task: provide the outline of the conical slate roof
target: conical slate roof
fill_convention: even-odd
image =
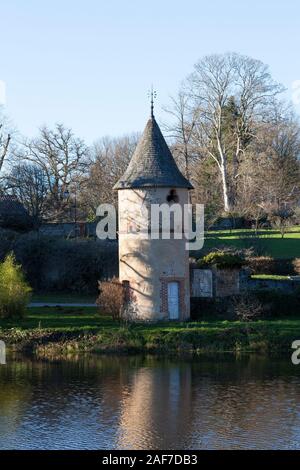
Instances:
[[[167,187],[192,189],[193,187],[189,181],[184,177],[178,168],[176,163],[162,134],[160,129],[153,115],[152,115],[147,124],[141,139],[124,174],[113,188],[116,189],[140,188],[147,187]]]

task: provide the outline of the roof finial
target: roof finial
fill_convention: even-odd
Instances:
[[[151,118],[154,118],[154,98],[155,100],[157,96],[157,92],[153,89],[153,85],[151,85],[151,89],[148,93],[148,97],[150,97],[151,101]]]

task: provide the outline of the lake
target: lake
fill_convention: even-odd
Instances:
[[[300,449],[300,366],[295,366],[287,359],[283,359],[252,356],[218,356],[185,360],[151,357],[110,357],[93,355],[70,360],[49,362],[23,357],[7,357],[7,365],[0,365],[0,449],[241,449],[250,448],[265,449]]]

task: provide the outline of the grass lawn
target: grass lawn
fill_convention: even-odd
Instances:
[[[0,330],[15,328],[26,330],[41,329],[53,329],[58,331],[77,330],[104,330],[120,329],[120,322],[113,321],[111,317],[99,315],[97,308],[91,307],[44,307],[42,308],[28,308],[26,317],[22,319],[0,319]],[[129,329],[151,333],[158,330],[169,331],[178,331],[192,329],[222,330],[234,327],[246,327],[255,325],[294,330],[299,331],[299,340],[300,338],[300,318],[291,318],[260,320],[251,323],[239,321],[213,319],[209,320],[184,322],[165,322],[132,324]]]
[[[97,314],[97,308],[91,307],[86,307],[82,308],[76,307],[44,307],[42,308],[27,308],[27,314],[25,318],[21,319],[10,319],[0,320],[0,328],[4,329],[13,328],[17,328],[25,330],[42,329],[52,329],[61,331],[74,330],[99,329],[103,323],[104,320]],[[113,322],[107,317],[105,320],[105,324],[112,326]]]
[[[269,255],[275,258],[291,258],[300,257],[300,229],[299,225],[294,227],[290,227],[285,235],[284,239],[281,238],[280,232],[272,229],[264,229],[259,231],[256,237],[253,229],[247,229],[215,231],[208,231],[205,235],[204,250],[223,247],[233,246],[237,248],[249,248],[252,246],[261,254]]]
[[[57,302],[58,303],[95,303],[97,297],[96,293],[94,296],[74,293],[75,294],[69,293],[34,293],[31,302],[35,302],[40,303],[44,302],[53,303]]]
[[[258,274],[256,275],[252,275],[251,278],[253,279],[270,280],[290,280],[290,276],[284,275],[263,274]]]
[[[92,352],[195,352],[255,351],[263,353],[272,351],[283,352],[290,354],[292,341],[300,338],[300,318],[292,318],[261,320],[253,322],[210,320],[194,322],[170,322],[151,324],[137,324],[129,326],[120,325],[109,317],[100,316],[95,308],[49,308],[29,309],[27,318],[20,320],[0,320],[0,337],[9,344],[13,344],[28,349],[28,344],[34,352],[41,344],[44,353],[48,351],[62,354],[73,349],[77,352],[81,350]]]

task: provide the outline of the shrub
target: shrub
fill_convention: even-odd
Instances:
[[[298,275],[300,275],[300,258],[296,258],[293,260],[293,264],[294,272]]]
[[[281,238],[283,239],[287,230],[287,228],[293,224],[294,223],[295,215],[294,211],[288,208],[283,207],[281,208],[276,208],[272,210],[269,217],[272,225],[274,228],[279,230],[281,234]]]
[[[111,281],[99,281],[99,296],[97,300],[97,303],[99,307],[104,314],[109,315],[115,320],[120,320],[123,306],[125,301],[125,290],[124,286],[120,283],[118,279],[114,277]]]
[[[261,303],[263,305],[269,316],[274,317],[282,317],[286,316],[295,317],[299,317],[300,293],[300,289],[298,288],[292,293],[286,293],[282,291],[273,289],[259,290],[254,291],[253,293]]]
[[[263,313],[263,306],[256,296],[250,293],[246,293],[242,296],[234,297],[232,300],[232,305],[234,313],[240,320],[244,321],[248,321],[255,320],[261,317]]]
[[[7,255],[3,263],[0,264],[0,318],[9,318],[17,316],[23,317],[25,313],[27,305],[30,299],[31,289],[25,280],[21,266],[17,264],[12,253]]]
[[[243,266],[244,262],[243,258],[237,254],[233,254],[229,252],[221,251],[216,251],[210,253],[202,258],[203,259],[198,260],[198,265],[201,267],[208,266],[212,266],[216,267],[220,269],[231,269],[240,268]]]
[[[0,261],[4,259],[7,254],[13,250],[13,245],[18,237],[20,236],[17,232],[7,229],[0,228]]]
[[[294,263],[290,260],[286,259],[275,259],[271,257],[267,256],[261,256],[259,257],[253,257],[247,258],[246,262],[248,266],[253,274],[269,274],[288,275],[292,274],[296,271],[296,267]]]
[[[247,264],[251,270],[254,274],[275,274],[275,265],[274,260],[272,257],[266,256],[260,256],[258,257],[252,257],[247,259]]]
[[[214,318],[223,319],[228,318],[228,310],[229,298],[213,298],[195,297],[191,297],[191,320],[195,321],[204,320],[208,320]]]
[[[18,237],[10,249],[14,251],[18,263],[22,264],[26,276],[34,290],[38,291],[73,292],[96,294],[99,280],[111,278],[118,273],[118,246],[116,242],[103,240],[69,240],[39,235],[36,233],[32,232]]]

